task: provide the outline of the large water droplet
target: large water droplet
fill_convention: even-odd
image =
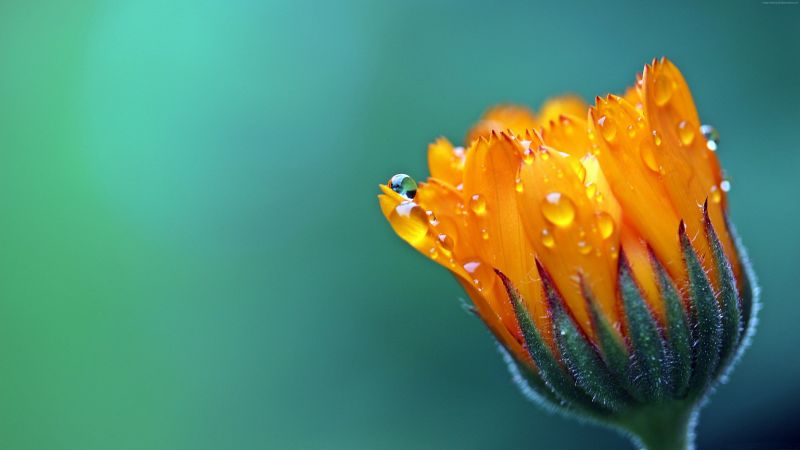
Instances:
[[[672,80],[665,76],[661,75],[655,80],[654,87],[654,99],[657,106],[662,106],[666,104],[671,98],[673,94],[674,87],[673,86]]]
[[[426,212],[414,202],[406,201],[398,205],[389,219],[396,232],[404,239],[415,246],[420,245],[426,237],[428,230],[428,218]]]
[[[477,288],[478,291],[482,291],[487,287],[491,286],[493,280],[494,274],[490,268],[477,261],[471,261],[463,264],[463,268],[472,278],[473,285]]]
[[[691,144],[695,137],[695,131],[694,127],[690,125],[687,121],[683,120],[678,123],[678,135],[681,143],[685,146],[687,146]]]
[[[600,212],[597,217],[597,221],[598,229],[603,239],[607,239],[613,234],[615,226],[614,221],[610,214],[604,212]]]
[[[418,186],[415,180],[410,176],[406,174],[396,174],[391,178],[387,184],[392,190],[409,200],[413,199],[416,195]]]
[[[484,198],[479,194],[474,194],[470,200],[470,207],[475,214],[479,216],[482,216],[486,214],[486,202]]]
[[[541,205],[541,209],[544,216],[549,222],[559,227],[565,228],[571,225],[575,216],[575,207],[573,202],[566,195],[556,192],[554,192],[547,195]]]
[[[609,142],[613,142],[616,138],[617,133],[617,129],[613,122],[607,116],[603,116],[598,119],[598,125],[600,126],[602,135],[605,140]]]
[[[710,125],[705,124],[700,127],[701,133],[706,140],[706,145],[708,149],[715,152],[718,148],[720,140],[720,136],[718,132],[714,127]]]
[[[452,238],[446,234],[439,234],[437,238],[439,243],[440,248],[443,254],[448,258],[452,256],[453,246],[454,248],[454,242]]]
[[[547,248],[551,249],[555,246],[555,242],[554,237],[551,232],[547,229],[543,229],[541,232],[541,240],[543,245]]]
[[[647,143],[643,143],[640,149],[640,155],[642,160],[647,168],[655,172],[659,171],[658,163],[656,157],[653,147]]]

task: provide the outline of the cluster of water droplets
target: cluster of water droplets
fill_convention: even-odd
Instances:
[[[404,200],[396,206],[389,219],[399,234],[417,248],[424,250],[427,245],[429,257],[435,260],[443,259],[451,268],[455,268],[457,263],[454,256],[455,242],[453,236],[441,230],[441,223],[433,211],[425,210],[414,201],[417,193],[418,185],[413,178],[405,174],[397,174],[390,179],[387,184],[392,190],[401,196]],[[491,284],[494,279],[494,274],[491,268],[472,257],[461,265],[477,290],[481,291]],[[484,217],[487,213],[487,205],[484,197],[479,194],[475,194],[468,200],[469,209],[475,216]],[[469,214],[464,204],[459,204],[455,215],[463,217]],[[487,228],[481,228],[481,238],[487,240],[489,236]]]

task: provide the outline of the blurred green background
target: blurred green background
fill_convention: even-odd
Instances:
[[[399,171],[426,177],[426,144],[442,134],[458,142],[486,107],[505,100],[537,106],[548,96],[573,91],[587,98],[624,89],[652,56],[668,55],[688,78],[704,121],[716,125],[722,135],[720,157],[732,180],[731,212],[761,277],[764,304],[758,336],[728,384],[717,390],[699,425],[700,448],[761,448],[798,442],[800,306],[796,292],[800,210],[798,123],[800,119],[800,6],[744,1],[705,4],[550,2],[395,1],[141,2],[3,2],[0,8],[0,449],[553,449],[628,448],[625,441],[609,432],[547,414],[518,395],[483,325],[460,310],[458,284],[445,272],[402,243],[383,220],[376,201],[377,185]]]

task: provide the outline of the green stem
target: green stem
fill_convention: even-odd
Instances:
[[[639,411],[627,419],[621,426],[631,433],[635,444],[642,450],[694,450],[694,428],[696,421],[696,413],[694,408],[683,405],[673,405],[660,405]]]

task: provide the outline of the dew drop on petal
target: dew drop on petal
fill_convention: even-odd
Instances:
[[[515,181],[515,188],[516,192],[521,193],[522,193],[524,189],[522,181],[519,177]]]
[[[695,130],[687,121],[683,120],[678,123],[678,135],[681,143],[685,146],[690,145],[693,141],[695,137]]]
[[[426,215],[428,216],[428,220],[431,225],[436,226],[440,223],[439,222],[434,212],[429,210],[430,211],[426,211]]]
[[[709,192],[709,199],[714,203],[720,203],[722,196],[720,189],[715,185],[712,185]]]
[[[730,181],[726,180],[723,180],[720,184],[720,189],[724,192],[729,192],[731,188],[731,184]]]
[[[486,214],[486,202],[484,198],[479,194],[474,194],[470,200],[470,207],[475,214],[479,216],[482,216]]]
[[[551,232],[547,229],[543,229],[541,232],[541,240],[543,245],[547,248],[551,249],[555,247],[555,242],[554,237]]]
[[[472,279],[473,284],[479,292],[490,285],[493,280],[494,273],[488,267],[477,261],[471,261],[462,265],[464,269]]]
[[[604,212],[600,212],[597,217],[597,225],[601,235],[602,239],[608,239],[613,233],[615,228],[614,219],[608,213]]]
[[[454,245],[454,241],[449,235],[445,234],[439,234],[437,239],[439,243],[439,247],[444,255],[451,258]]]
[[[532,150],[528,148],[524,150],[523,155],[523,161],[526,165],[530,165],[533,163],[534,159],[534,154]]]
[[[664,106],[671,98],[673,94],[674,87],[673,86],[672,80],[667,77],[662,75],[658,77],[655,81],[654,86],[654,99],[657,106]]]
[[[604,139],[609,142],[613,142],[616,138],[617,133],[617,129],[613,122],[606,116],[602,116],[597,121],[601,129],[601,133]]]
[[[571,225],[575,216],[575,205],[566,195],[556,192],[552,192],[546,196],[541,205],[541,209],[544,216],[549,222],[559,227],[565,228]]]
[[[579,253],[583,255],[586,255],[590,253],[592,249],[591,245],[587,242],[585,240],[581,239],[582,240],[579,240],[577,244]]]
[[[710,125],[705,124],[700,127],[701,133],[706,140],[706,145],[708,149],[715,152],[718,148],[720,140],[720,136],[718,132],[714,127]]]
[[[429,255],[431,259],[435,260],[438,258],[438,254],[439,255],[437,250],[436,247],[431,247],[429,250]]]
[[[657,132],[659,131],[653,130],[652,133],[653,137],[653,141],[656,146],[660,146],[662,142],[662,139],[660,133]]]
[[[422,244],[428,232],[428,218],[426,212],[414,202],[407,201],[399,204],[389,218],[390,222],[397,233],[404,239],[415,246]]]
[[[627,133],[629,138],[634,138],[636,134],[636,127],[633,126],[635,125],[628,125],[627,128]]]
[[[640,147],[640,155],[646,167],[655,172],[659,171],[658,163],[656,159],[655,153],[653,149],[650,145],[645,144]]]
[[[416,195],[417,191],[417,183],[413,178],[406,174],[396,174],[391,178],[387,184],[392,190],[405,198],[409,200],[413,199]]]
[[[483,228],[482,230],[481,228],[481,236],[483,240],[488,240],[490,236],[489,237],[489,233],[487,229]]]

